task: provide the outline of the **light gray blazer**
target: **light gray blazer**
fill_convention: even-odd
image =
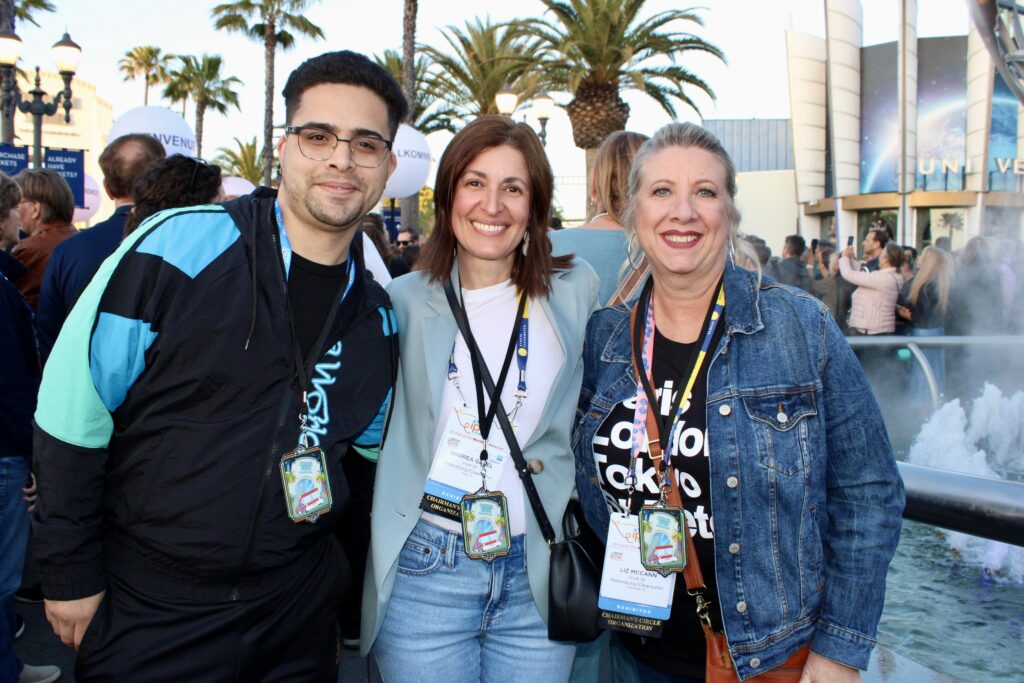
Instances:
[[[394,280],[388,288],[399,327],[400,363],[392,421],[379,457],[371,522],[371,544],[364,587],[361,642],[364,655],[368,652],[381,628],[395,580],[399,554],[422,512],[419,506],[435,449],[433,436],[447,373],[449,355],[458,330],[441,285],[429,283],[424,273],[414,272]],[[591,266],[576,258],[572,269],[553,274],[549,299],[536,301],[551,319],[566,359],[555,380],[539,422],[527,444],[520,444],[527,461],[540,460],[544,470],[532,476],[548,517],[559,534],[563,512],[574,489],[575,465],[569,442],[583,376],[582,352],[587,323],[596,306],[599,281]],[[526,508],[528,573],[533,597],[543,617],[547,619],[549,550],[528,502]]]

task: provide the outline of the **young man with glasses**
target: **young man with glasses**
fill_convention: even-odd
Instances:
[[[35,540],[49,620],[64,642],[79,649],[75,675],[84,680],[334,680],[337,675],[336,614],[349,569],[335,539],[350,493],[343,462],[376,454],[396,368],[395,325],[387,296],[364,270],[361,241],[352,239],[359,221],[377,202],[396,163],[390,145],[407,105],[394,79],[360,54],[336,51],[308,60],[292,73],[284,89],[288,127],[277,145],[282,178],[278,192],[264,188],[226,204],[171,210],[151,217],[104,263],[72,312],[54,348],[40,394],[36,440],[40,503],[35,514]]]

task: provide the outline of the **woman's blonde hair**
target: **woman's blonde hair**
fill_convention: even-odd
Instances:
[[[940,311],[944,314],[947,310],[953,275],[952,258],[948,252],[928,245],[923,251],[917,262],[918,270],[914,278],[908,298],[910,305],[916,305],[922,290],[927,283],[935,281],[938,290]]]
[[[658,130],[653,137],[644,143],[634,157],[628,178],[627,197],[622,223],[629,238],[629,261],[633,262],[642,253],[636,235],[635,217],[643,168],[652,155],[670,147],[689,148],[698,148],[710,153],[722,164],[725,178],[725,187],[728,198],[726,209],[729,233],[729,253],[742,252],[758,264],[756,253],[748,242],[738,236],[741,215],[734,201],[737,190],[735,166],[719,140],[710,132],[698,125],[688,122],[667,124]]]
[[[605,138],[596,153],[591,174],[591,190],[596,196],[595,205],[588,218],[592,219],[599,208],[617,223],[622,224],[622,212],[626,201],[628,176],[633,159],[642,144],[648,140],[647,136],[638,133],[626,131],[617,131]]]

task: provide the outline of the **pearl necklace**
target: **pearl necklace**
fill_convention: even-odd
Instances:
[[[594,215],[591,219],[591,221],[593,221],[603,217],[609,216],[609,213],[607,211],[603,211]]]

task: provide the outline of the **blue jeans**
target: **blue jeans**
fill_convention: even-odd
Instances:
[[[534,602],[527,575],[524,535],[513,537],[510,554],[488,563],[466,557],[462,536],[420,520],[410,535],[398,559],[397,575],[389,606],[373,650],[385,683],[474,683],[478,682],[529,683],[568,681],[575,651],[573,644],[550,641],[547,637],[547,628]]]
[[[26,485],[29,473],[28,461],[23,456],[0,456],[0,609],[0,677],[0,681],[16,681],[22,670],[22,664],[14,654],[13,647],[16,617],[16,611],[13,597],[20,584],[26,548],[29,536],[29,517],[22,490]]]

